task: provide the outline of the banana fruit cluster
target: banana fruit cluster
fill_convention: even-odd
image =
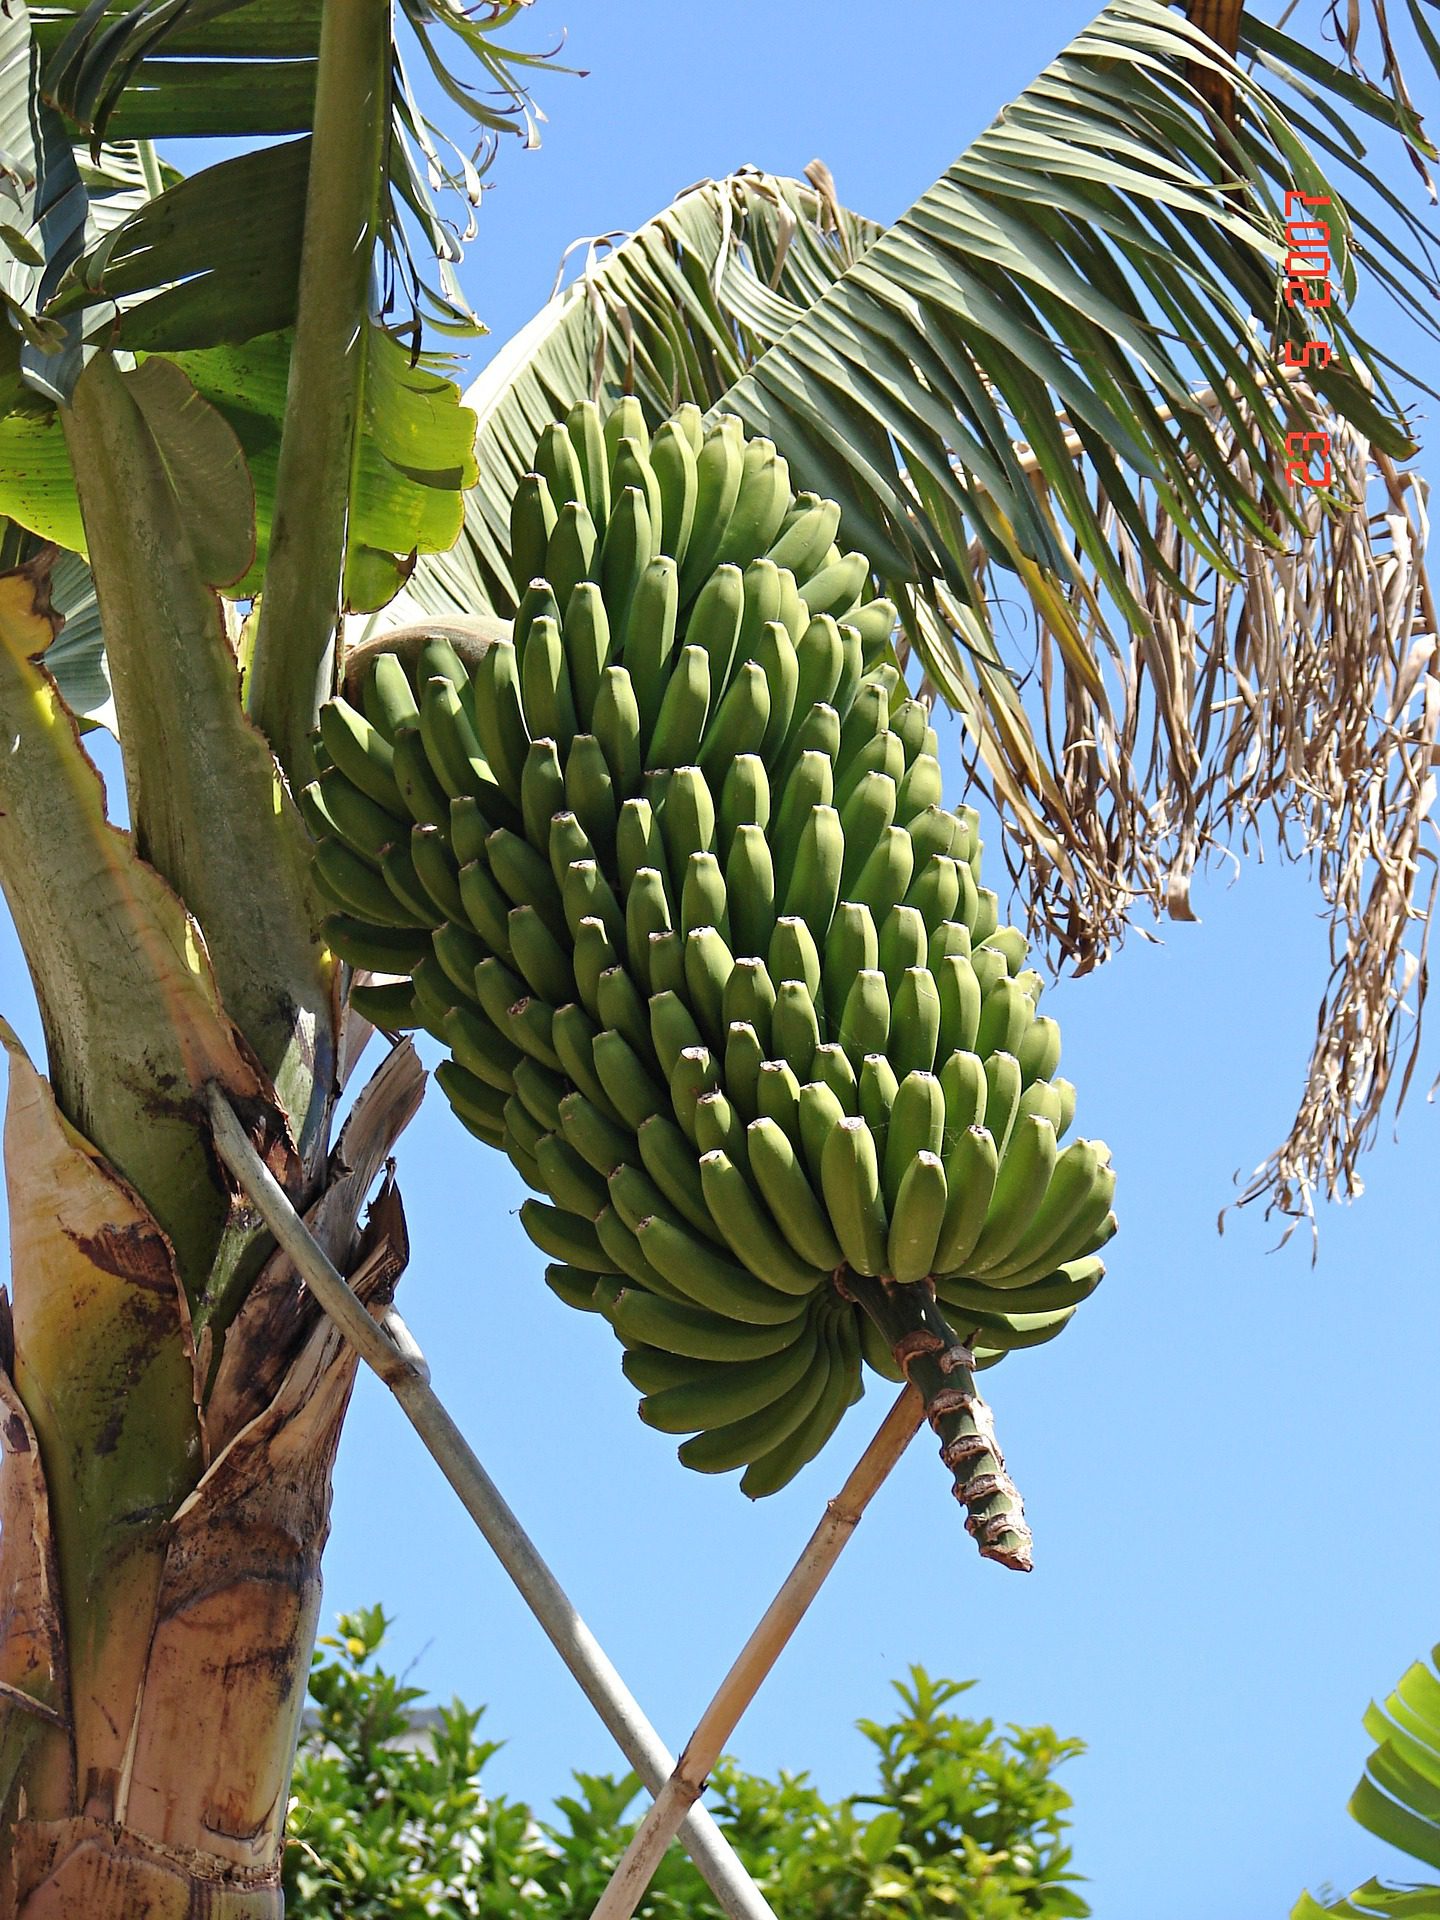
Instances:
[[[519,608],[511,631],[468,667],[442,637],[370,661],[355,705],[333,699],[320,717],[316,781],[303,793],[333,952],[390,980],[354,988],[354,1004],[383,1029],[425,1028],[450,1050],[436,1076],[465,1127],[508,1154],[536,1195],[521,1211],[559,1297],[610,1320],[649,1425],[686,1437],[679,1457],[701,1471],[743,1470],[747,1494],[773,1492],[816,1454],[861,1389],[862,1361],[892,1380],[934,1366],[927,1399],[983,1552],[1024,1565],[1024,1526],[970,1369],[1057,1333],[1101,1276],[1114,1179],[1102,1144],[1066,1138],[1075,1105],[1024,940],[980,883],[976,814],[942,807],[936,736],[892,661],[895,608],[870,594],[868,562],[835,546],[839,508],[792,487],[772,444],[685,407],[650,437],[637,402],[624,400],[605,420],[588,404],[546,429],[513,506],[512,547]]]

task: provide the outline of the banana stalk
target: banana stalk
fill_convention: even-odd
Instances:
[[[1009,1474],[996,1437],[992,1412],[975,1387],[972,1351],[962,1344],[937,1306],[932,1289],[923,1283],[906,1286],[851,1272],[840,1282],[880,1331],[902,1372],[922,1398],[926,1419],[940,1442],[940,1458],[954,1475],[954,1494],[967,1510],[966,1525],[982,1556],[1017,1571],[1032,1571],[1033,1539],[1024,1517],[1022,1497]]]

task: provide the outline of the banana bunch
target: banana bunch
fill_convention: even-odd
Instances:
[[[353,1003],[383,1029],[425,1028],[450,1051],[436,1077],[465,1127],[505,1151],[536,1194],[521,1211],[560,1298],[610,1320],[648,1424],[686,1438],[679,1457],[704,1472],[743,1469],[747,1494],[772,1492],[816,1454],[861,1388],[862,1362],[895,1381],[938,1354],[929,1407],[983,1551],[1023,1564],[1023,1524],[969,1369],[1055,1335],[1100,1279],[1115,1179],[1103,1144],[1066,1140],[1076,1103],[1023,941],[982,886],[976,814],[943,808],[936,736],[892,660],[893,605],[870,596],[869,563],[837,548],[838,507],[791,489],[785,460],[729,417],[706,430],[690,406],[649,435],[637,403],[623,400],[605,420],[588,404],[546,429],[511,514],[518,615],[471,667],[440,637],[368,661],[356,706],[337,698],[322,710],[315,779],[303,796],[332,951],[386,981],[354,988]]]

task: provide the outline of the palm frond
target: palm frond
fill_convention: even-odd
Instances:
[[[463,539],[454,553],[425,556],[410,583],[410,594],[426,611],[474,610],[478,601],[503,616],[515,611],[508,556],[511,503],[542,427],[580,398],[636,392],[654,422],[688,399],[711,405],[864,251],[879,229],[838,206],[822,172],[816,182],[788,180],[745,167],[724,180],[699,182],[630,236],[607,235],[581,242],[583,268],[495,358],[464,396],[477,417],[477,484],[467,497]]]
[[[1357,1191],[1357,1162],[1388,1096],[1406,1080],[1425,973],[1415,934],[1426,889],[1429,758],[1440,725],[1424,482],[1395,464],[1415,450],[1403,397],[1417,385],[1362,336],[1351,306],[1362,272],[1432,331],[1440,276],[1431,243],[1367,157],[1361,127],[1424,147],[1424,133],[1393,80],[1385,88],[1247,17],[1240,44],[1256,76],[1160,0],[1115,0],[896,223],[881,234],[792,182],[774,188],[799,219],[776,273],[764,261],[765,211],[737,180],[698,188],[598,260],[499,354],[469,395],[481,416],[480,471],[459,550],[421,564],[410,589],[422,606],[509,609],[507,501],[539,427],[582,395],[635,390],[654,419],[684,398],[735,412],[778,444],[798,483],[841,502],[844,540],[876,557],[878,585],[904,609],[902,652],[965,721],[977,777],[1001,811],[1015,883],[1056,954],[1083,971],[1106,955],[1141,905],[1185,919],[1194,871],[1209,855],[1269,831],[1314,865],[1332,913],[1336,971],[1302,1108],[1289,1137],[1252,1189],[1303,1215],[1315,1191]],[[1288,190],[1327,202],[1338,299],[1312,311],[1283,299]],[[1322,490],[1296,489],[1286,466],[1306,433],[1330,436],[1332,478]],[[1223,80],[1234,129],[1209,108]]]

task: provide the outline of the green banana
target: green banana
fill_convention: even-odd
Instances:
[[[770,687],[762,668],[753,661],[742,664],[717,703],[708,722],[699,752],[699,764],[708,778],[720,784],[730,763],[737,755],[758,753],[766,737],[771,709]]]
[[[696,1110],[701,1097],[718,1089],[719,1076],[715,1058],[706,1046],[683,1049],[669,1079],[670,1102],[678,1124],[693,1142],[696,1138]]]
[[[388,847],[405,837],[410,823],[399,819],[365,795],[336,769],[332,769],[304,791],[319,801],[320,823],[312,829],[320,837],[329,834],[337,835],[357,856],[375,866]]]
[[[706,1203],[730,1250],[754,1275],[780,1291],[804,1298],[824,1282],[824,1272],[795,1253],[763,1206],[758,1201],[745,1176],[722,1150],[701,1156],[700,1171]]]
[[[411,984],[407,979],[380,983],[364,983],[350,987],[349,1003],[360,1015],[378,1029],[392,1034],[423,1025],[415,1000]]]
[[[640,1404],[641,1420],[658,1431],[673,1434],[692,1434],[727,1424],[770,1405],[798,1382],[811,1362],[812,1344],[802,1335],[779,1353],[750,1361],[718,1364],[682,1384],[645,1397]]]
[[[633,1150],[633,1136],[612,1122],[601,1108],[579,1091],[564,1096],[559,1104],[563,1139],[602,1180],[606,1180],[616,1167],[622,1164]]]
[[[538,473],[529,473],[521,479],[511,505],[509,529],[511,575],[517,595],[521,594],[529,580],[543,572],[548,541],[556,523],[556,510],[545,481]]]
[[[929,1073],[934,1064],[941,1030],[942,1010],[939,991],[927,967],[917,966],[905,970],[896,989],[891,1016],[889,1047],[892,1063],[899,1077],[914,1071]]]
[[[755,1500],[780,1490],[825,1447],[855,1396],[859,1380],[859,1352],[852,1314],[833,1316],[826,1330],[826,1351],[823,1357],[823,1382],[812,1407],[785,1439],[750,1463],[740,1481],[741,1492]]]
[[[653,935],[671,931],[671,913],[663,877],[655,868],[641,867],[633,877],[625,904],[625,948],[630,967],[637,980],[653,989],[655,984],[650,978],[650,940]]]
[[[666,1354],[692,1359],[732,1362],[763,1358],[782,1351],[796,1339],[798,1318],[775,1325],[749,1325],[696,1307],[633,1290],[623,1295],[614,1315],[616,1328],[624,1339],[642,1342]]]
[[[985,1071],[989,1089],[985,1119],[985,1125],[994,1138],[998,1152],[1003,1160],[1017,1115],[1021,1091],[1021,1080],[1018,1064],[1010,1054],[995,1053],[985,1060]]]
[[[575,735],[565,762],[565,795],[569,810],[573,812],[600,857],[608,861],[612,857],[618,816],[618,802],[607,758],[596,735],[581,732]],[[535,836],[543,845],[546,835]]]
[[[655,532],[643,489],[629,485],[616,495],[600,551],[600,582],[614,635],[626,632],[631,602],[646,571],[657,552]]]
[[[642,1250],[663,1278],[695,1305],[750,1325],[774,1325],[795,1320],[797,1309],[796,1296],[779,1291],[753,1277],[746,1269],[722,1255],[707,1241],[674,1219],[656,1216],[643,1222],[638,1232]]]
[[[504,1145],[504,1128],[490,1117],[490,1110],[477,1096],[486,1090],[453,1061],[445,1061],[436,1069],[436,1080],[456,1115],[473,1135],[492,1147]]]
[[[913,841],[902,828],[890,827],[882,833],[857,875],[853,890],[854,896],[866,903],[878,925],[883,922],[892,909],[903,902],[911,880],[913,869]]]
[[[847,1109],[833,1089],[822,1081],[814,1081],[800,1087],[797,1103],[797,1117],[805,1166],[813,1189],[822,1188],[822,1155],[825,1142],[833,1128],[845,1117]]]
[[[905,824],[940,801],[943,785],[939,761],[931,751],[921,754],[911,763],[900,784],[897,800],[896,818]]]
[[[844,1047],[829,1041],[823,1046],[817,1046],[809,1070],[832,1092],[848,1114],[855,1114],[861,1087]]]
[[[754,439],[745,444],[739,490],[715,558],[715,564],[731,563],[746,567],[771,546],[792,502],[787,465],[767,439]]]
[[[418,708],[413,687],[402,662],[394,653],[379,653],[374,656],[361,688],[362,704],[366,716],[387,741],[393,738],[394,729],[401,723],[418,721]]]
[[[743,432],[738,417],[723,416],[707,434],[696,460],[696,502],[691,535],[681,576],[682,598],[688,602],[699,585],[711,577],[716,567],[722,542],[740,492],[744,470]]]
[[[763,624],[751,656],[765,675],[770,697],[770,711],[760,750],[766,761],[775,759],[788,733],[795,705],[799,674],[799,661],[795,646],[783,624],[776,619]]]
[[[769,945],[768,964],[773,979],[798,981],[803,984],[812,1001],[818,1004],[821,994],[821,969],[820,950],[806,922],[796,916],[782,915],[777,920]]]
[[[595,1069],[607,1097],[623,1121],[635,1130],[653,1113],[662,1111],[667,1099],[637,1052],[619,1032],[612,1029],[600,1032],[592,1045]]]
[[[712,927],[699,927],[683,938],[685,977],[691,1007],[702,1030],[712,1042],[719,1044],[724,1040],[723,993],[734,963],[731,951],[718,930]]]
[[[407,812],[394,778],[392,747],[368,719],[342,699],[335,698],[321,708],[319,727],[321,741],[335,768],[373,802],[399,819]]]
[[[876,927],[867,907],[850,900],[842,900],[837,906],[825,943],[822,981],[828,1026],[833,1030],[841,1027],[847,995],[858,973],[875,971],[878,966],[879,954]]]
[[[953,1146],[945,1163],[948,1198],[945,1216],[934,1253],[932,1270],[937,1274],[964,1273],[971,1252],[983,1228],[998,1174],[999,1158],[993,1137],[983,1126],[969,1127]]]
[[[658,991],[649,1000],[649,1023],[652,1048],[662,1073],[668,1081],[682,1053],[687,1047],[703,1046],[703,1038],[686,1003],[674,991]]]
[[[546,1283],[563,1303],[583,1311],[596,1312],[600,1310],[595,1295],[598,1276],[563,1264],[553,1262],[547,1265],[544,1276]]]
[[[1038,1016],[1028,1027],[1021,1038],[1016,1056],[1024,1083],[1052,1080],[1060,1061],[1061,1039],[1058,1023],[1046,1016]]]
[[[559,1136],[546,1134],[534,1149],[534,1157],[546,1191],[561,1208],[592,1221],[607,1203],[606,1181],[593,1171],[579,1154]]]
[[[972,1126],[985,1123],[989,1099],[989,1085],[984,1064],[976,1054],[963,1050],[953,1050],[940,1069],[939,1079],[944,1105],[944,1152],[948,1152],[961,1135]]]
[[[970,959],[957,953],[949,953],[940,958],[934,972],[940,999],[941,1013],[940,1030],[944,1046],[952,1051],[979,1052],[976,1042],[983,1005],[981,984]]]
[[[412,872],[424,897],[431,905],[432,911],[426,916],[433,924],[438,920],[464,921],[468,918],[448,840],[441,830],[431,825],[417,825],[412,831],[409,841],[410,868],[405,877],[407,884]],[[387,870],[386,877],[394,890],[394,875]],[[405,850],[397,847],[391,850],[391,856],[402,854]],[[397,861],[395,871],[401,870]]]
[[[380,875],[413,925],[424,927],[439,927],[450,917],[436,903],[415,869],[415,859],[407,841],[400,841],[393,847],[389,847],[380,861]],[[427,833],[434,833],[435,828],[426,828]]]
[[[723,989],[721,1007],[725,1030],[737,1023],[749,1024],[758,1038],[762,1059],[768,1054],[771,1038],[771,1023],[776,997],[775,987],[764,961],[750,956],[736,959]]]
[[[418,916],[405,907],[391,890],[380,872],[338,840],[328,839],[317,843],[314,854],[314,870],[326,893],[343,911],[378,927],[403,928],[423,924],[425,916]]]
[[[896,783],[883,773],[870,772],[859,781],[847,800],[841,814],[845,845],[842,885],[848,899],[855,890],[855,883],[880,839],[895,824],[897,792]]]
[[[735,828],[725,867],[724,890],[728,905],[730,929],[737,954],[751,956],[767,952],[775,925],[775,876],[769,843],[762,825],[743,823]]]
[[[728,943],[731,939],[726,882],[714,853],[697,851],[690,856],[684,867],[680,906],[680,930],[685,936],[700,926],[715,926]]]
[[[1034,1017],[1033,1003],[1018,983],[1006,977],[985,994],[974,1042],[974,1050],[984,1057],[1000,1052],[1018,1056],[1020,1045]]]
[[[879,1164],[874,1137],[863,1120],[847,1115],[833,1128],[822,1150],[821,1177],[823,1195],[830,1222],[847,1262],[860,1273],[876,1276],[884,1272],[887,1260],[888,1224],[880,1183]]]
[[[812,493],[801,493],[795,503],[796,510],[788,514],[783,528],[769,550],[768,557],[778,567],[789,568],[801,583],[820,569],[838,528],[840,519],[840,508]]]
[[[864,1056],[858,1078],[858,1110],[875,1137],[878,1148],[883,1148],[888,1136],[891,1114],[898,1091],[898,1080],[888,1058],[881,1052]]]
[[[960,864],[950,856],[933,854],[926,857],[923,864],[917,847],[915,876],[905,898],[905,911],[917,912],[929,936],[943,923],[953,918],[958,908],[961,894]]]
[[[510,958],[507,918],[511,903],[495,885],[486,865],[480,861],[473,861],[460,869],[457,882],[465,919],[489,949],[504,958]]]
[[[531,991],[555,1007],[573,998],[574,982],[569,944],[558,941],[535,908],[527,904],[513,909],[506,919],[510,948],[516,964]]]
[[[527,838],[536,846],[548,844],[550,823],[555,815],[565,808],[565,788],[557,748],[553,739],[546,737],[534,740],[528,749],[523,767],[520,790],[522,821]]]
[[[662,1196],[688,1225],[720,1244],[722,1239],[708,1210],[698,1169],[695,1150],[674,1121],[662,1114],[653,1114],[637,1131],[641,1162]]]
[[[746,1130],[748,1164],[761,1195],[790,1250],[810,1268],[832,1270],[842,1264],[842,1253],[831,1226],[790,1140],[773,1119],[762,1117],[752,1121]]]
[[[569,1090],[559,1076],[531,1058],[521,1058],[516,1063],[513,1075],[516,1092],[529,1111],[548,1132],[560,1132],[559,1102]]]
[[[771,1046],[774,1057],[785,1061],[800,1080],[809,1080],[815,1052],[821,1042],[814,1001],[803,981],[786,979],[778,986],[772,1019]]]
[[[886,976],[893,994],[906,968],[928,967],[929,935],[924,919],[918,910],[903,904],[893,908],[885,918],[880,930],[878,964]]]
[[[521,694],[519,658],[513,641],[503,640],[491,644],[481,659],[473,682],[472,719],[487,762],[504,793],[518,797],[525,755],[530,741]]]
[[[577,1215],[533,1199],[525,1202],[520,1209],[520,1219],[527,1233],[539,1248],[554,1259],[582,1270],[603,1274],[613,1271],[591,1222]]]
[[[885,975],[875,969],[862,969],[855,976],[844,1004],[837,1037],[853,1067],[867,1056],[884,1050],[889,1037],[891,1005]]]
[[[687,643],[680,651],[679,662],[668,679],[646,755],[648,765],[668,767],[692,764],[698,756],[710,705],[710,665],[704,649]]]
[[[758,1091],[759,1075],[765,1059],[764,1050],[753,1027],[744,1022],[734,1022],[728,1025],[723,1058],[724,1081],[734,1102],[749,1121],[758,1111]]]
[[[945,1127],[945,1096],[939,1079],[927,1070],[912,1070],[899,1083],[890,1112],[883,1162],[882,1185],[888,1200],[893,1203],[906,1169],[920,1152],[939,1153],[943,1150]]]
[[[888,1242],[888,1273],[899,1285],[914,1284],[928,1277],[934,1270],[937,1248],[947,1212],[948,1187],[942,1160],[934,1152],[924,1151],[911,1158],[903,1174],[892,1206]]]
[[[563,514],[566,504],[584,503],[585,485],[576,450],[563,422],[551,422],[541,433],[535,455],[535,469],[544,481],[558,514]]]
[[[804,595],[813,615],[832,614],[838,619],[845,619],[854,607],[869,577],[869,562],[863,554],[852,552],[812,576],[805,582]]]
[[[831,1373],[823,1333],[808,1327],[800,1336],[809,1351],[808,1363],[798,1379],[773,1401],[749,1415],[695,1434],[677,1449],[682,1464],[700,1472],[717,1473],[748,1467],[788,1444],[821,1399]]]
[[[584,916],[575,929],[572,963],[580,1004],[592,1015],[597,1011],[599,979],[605,970],[618,964],[621,957],[602,919],[596,916]]]
[[[1094,1142],[1077,1141],[1058,1155],[1042,1201],[1006,1256],[992,1260],[983,1270],[983,1278],[993,1286],[1023,1286],[1036,1269],[1053,1272],[1073,1244],[1081,1244],[1108,1213],[1116,1184],[1113,1170],[1105,1165]]]
[[[725,1093],[718,1090],[700,1097],[695,1109],[695,1148],[702,1154],[718,1150],[723,1151],[738,1165],[744,1160],[746,1149],[745,1130],[746,1122]]]
[[[591,401],[582,401],[572,407],[566,418],[566,429],[573,447],[582,481],[584,500],[597,528],[602,531],[608,518],[610,498],[608,457],[598,408]]]
[[[596,994],[597,1010],[596,1016],[603,1028],[612,1028],[623,1036],[641,1059],[649,1063],[652,1050],[648,1011],[641,999],[630,974],[624,966],[603,970],[599,978]]]
[[[556,1009],[552,1020],[551,1039],[565,1076],[603,1116],[614,1124],[620,1117],[606,1095],[594,1068],[593,1042],[600,1029],[597,1023],[582,1005],[572,1002]]]
[[[420,726],[415,723],[404,723],[396,729],[393,744],[393,767],[395,780],[409,815],[414,822],[433,825],[443,830],[448,827],[452,798],[436,777],[425,748]]]
[[[426,755],[437,781],[449,800],[468,794],[482,795],[493,783],[490,768],[459,692],[449,678],[435,676],[425,683],[420,700],[419,730]],[[446,805],[443,823],[448,829],[449,809]]]
[[[831,806],[812,806],[800,834],[793,869],[784,891],[784,913],[804,919],[818,947],[823,946],[839,897],[844,851],[844,835],[839,813]]]
[[[774,1120],[795,1145],[799,1141],[798,1109],[800,1082],[790,1065],[782,1060],[764,1060],[761,1065],[756,1084],[756,1117]]]
[[[689,615],[685,631],[685,644],[699,647],[706,655],[712,692],[717,701],[730,679],[735,662],[745,607],[744,577],[736,566],[724,566],[714,571],[701,590]]]
[[[622,640],[622,658],[631,680],[640,713],[642,742],[650,743],[662,705],[666,684],[671,672],[671,656],[675,644],[678,613],[678,581],[675,560],[663,553],[650,561],[638,579],[624,620],[616,625]],[[647,752],[646,764],[652,764]]]
[[[771,800],[769,782],[764,762],[756,754],[743,754],[735,757],[724,776],[717,825],[720,854],[728,861],[736,834],[743,824],[763,829],[769,824]]]
[[[650,458],[648,435],[642,433],[622,436],[617,443],[613,443],[610,472],[612,497],[621,497],[628,488],[636,488],[643,494],[653,534],[655,553],[660,551],[663,504],[660,487]]]
[[[643,758],[643,736],[639,707],[629,673],[622,666],[607,666],[601,673],[591,721],[593,734],[599,742],[609,768],[615,793],[623,797],[621,812],[628,803],[641,804],[634,798],[641,781]]]
[[[662,551],[680,560],[685,556],[695,515],[698,486],[696,454],[685,434],[671,419],[661,425],[651,442],[650,461],[660,500],[660,546]]]

